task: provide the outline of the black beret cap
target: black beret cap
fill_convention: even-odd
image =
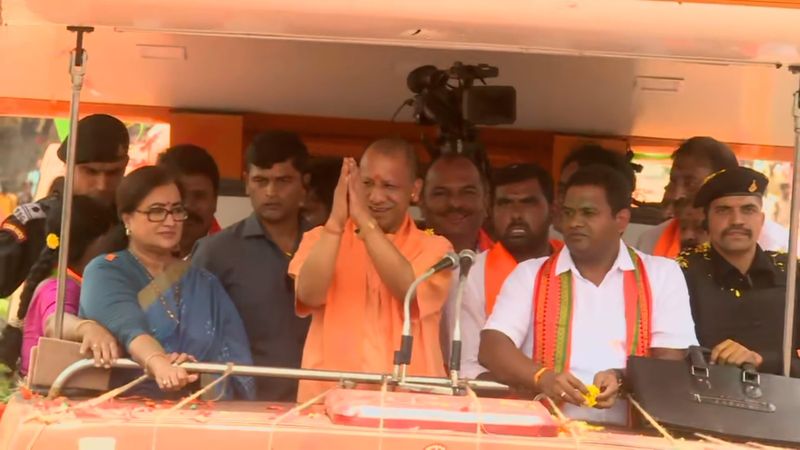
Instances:
[[[103,114],[97,114],[83,117],[78,124],[78,138],[76,152],[76,164],[96,162],[116,162],[127,158],[129,143],[129,136],[127,128],[122,121],[112,116]],[[66,158],[68,139],[64,139],[59,148],[57,154],[60,160],[66,162]]]
[[[766,190],[769,181],[767,177],[761,173],[752,169],[740,166],[735,168],[722,170],[713,174],[706,179],[697,194],[694,201],[694,207],[701,207],[706,208],[716,199],[728,196],[755,196],[762,197]]]

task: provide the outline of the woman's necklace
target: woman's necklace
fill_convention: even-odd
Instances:
[[[164,294],[159,293],[159,301],[162,305],[168,317],[180,325],[180,321],[179,317],[180,313],[181,293],[180,282],[177,282],[172,289],[174,294],[174,300],[176,307],[176,311],[172,311],[168,305],[164,296]],[[154,281],[154,278],[148,269],[134,253],[130,250],[128,251],[144,270],[150,281],[150,282]]]

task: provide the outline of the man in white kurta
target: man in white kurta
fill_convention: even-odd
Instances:
[[[611,368],[624,368],[628,357],[625,347],[626,328],[623,295],[623,272],[634,269],[633,262],[624,243],[620,240],[618,257],[600,285],[596,286],[581,276],[574,264],[568,249],[562,250],[556,262],[556,274],[572,269],[574,299],[570,368],[572,373],[585,384],[591,384],[596,373]],[[647,272],[652,292],[652,347],[682,349],[697,344],[685,280],[677,263],[668,259],[639,253]],[[507,279],[498,297],[497,302],[485,328],[499,331],[509,337],[526,356],[532,357],[533,343],[533,316],[534,280],[547,257],[521,262]],[[567,406],[568,413],[590,413],[577,415],[581,418],[612,422],[625,422],[625,406],[620,402],[608,410],[596,410]]]
[[[627,418],[626,402],[615,400],[630,351],[627,340],[630,325],[626,319],[626,302],[630,300],[624,288],[625,279],[636,269],[649,286],[648,333],[644,355],[668,359],[682,359],[686,348],[697,343],[685,281],[678,265],[672,260],[631,251],[620,238],[629,220],[630,187],[609,169],[590,167],[576,173],[570,181],[563,209],[566,248],[548,258],[540,258],[521,262],[507,278],[481,335],[479,360],[498,380],[523,389],[546,394],[556,401],[563,401],[565,414],[573,418],[598,422],[624,424]],[[543,264],[547,264],[553,280],[563,280],[562,274],[569,273],[571,282],[571,320],[567,325],[569,338],[565,369],[561,371],[546,360],[535,360],[534,297],[541,302],[540,292],[536,288]],[[601,390],[597,408],[583,406],[583,395],[591,383]],[[542,324],[546,317],[536,317],[537,323]]]

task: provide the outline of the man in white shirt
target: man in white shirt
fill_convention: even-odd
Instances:
[[[663,201],[673,203],[683,199],[691,203],[706,178],[712,174],[724,169],[734,169],[739,167],[738,160],[729,146],[713,138],[700,136],[687,139],[672,155],[673,161],[670,174],[670,181]],[[652,255],[676,258],[681,249],[680,225],[677,218],[672,218],[641,234],[635,246],[638,250]],[[773,221],[767,220],[757,241],[764,251],[787,251],[789,234],[787,229]]]
[[[685,281],[677,263],[667,259],[644,255],[625,246],[620,238],[630,219],[631,185],[615,170],[600,166],[587,166],[575,173],[567,184],[561,214],[566,248],[547,258],[540,258],[520,263],[507,279],[499,295],[494,309],[481,335],[479,361],[497,380],[521,389],[544,393],[554,400],[566,402],[564,412],[572,418],[623,425],[628,417],[625,403],[616,401],[628,356],[633,355],[672,359],[683,359],[686,348],[697,343]],[[600,389],[594,409],[582,407],[589,383]]]
[[[548,230],[551,223],[552,205],[554,195],[552,178],[547,171],[535,164],[514,164],[496,170],[493,175],[495,182],[492,198],[492,215],[493,227],[499,235],[499,241],[489,250],[479,254],[469,274],[463,294],[460,320],[462,348],[461,359],[461,375],[466,378],[476,378],[488,371],[478,363],[478,352],[481,331],[494,306],[496,297],[506,278],[521,261],[547,256],[564,244],[559,241],[550,242]]]

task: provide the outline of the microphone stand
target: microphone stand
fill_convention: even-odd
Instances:
[[[461,352],[462,347],[461,336],[461,327],[460,320],[463,294],[466,286],[467,276],[463,272],[458,278],[455,302],[455,318],[451,344],[451,351],[449,364],[451,385],[455,393],[458,389],[459,385],[460,372]]]
[[[400,349],[394,352],[394,364],[393,377],[401,383],[404,383],[407,375],[407,368],[411,361],[413,345],[413,337],[411,331],[411,302],[415,295],[419,285],[435,274],[435,269],[430,269],[417,278],[410,286],[405,295],[404,302],[404,317],[401,340]]]
[[[449,363],[451,386],[455,395],[459,390],[460,369],[462,345],[461,336],[461,323],[460,323],[464,291],[468,277],[469,271],[474,263],[476,255],[470,250],[465,250],[460,253],[460,259],[459,263],[460,271],[456,289],[454,326],[452,335],[450,359]]]
[[[443,394],[452,394],[452,389],[438,386],[424,385],[406,382],[408,366],[411,361],[413,346],[413,336],[411,330],[411,303],[419,286],[439,271],[452,267],[457,267],[459,261],[456,255],[451,255],[452,261],[451,265],[438,267],[438,264],[427,271],[414,280],[405,294],[404,303],[404,316],[400,349],[394,352],[394,358],[393,379],[398,387],[402,387],[412,391]]]

